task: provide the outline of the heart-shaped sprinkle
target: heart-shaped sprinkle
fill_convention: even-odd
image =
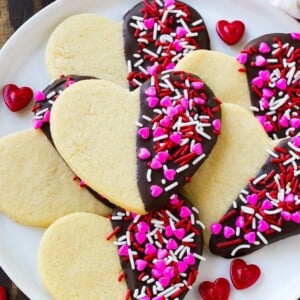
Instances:
[[[216,26],[216,30],[218,34],[223,41],[229,45],[233,45],[237,43],[242,37],[244,33],[245,29],[245,26],[243,22],[239,20],[236,20],[232,22],[228,22],[227,20],[221,20],[217,22]]]
[[[143,127],[142,129],[141,127],[138,131],[138,135],[142,138],[146,140],[147,139],[150,137],[150,129],[147,127]]]
[[[128,256],[128,246],[126,245],[122,245],[119,249],[119,251],[118,252],[120,256]]]
[[[32,99],[33,97],[33,92],[31,88],[27,87],[19,87],[13,84],[8,84],[3,87],[3,89],[2,93],[4,101],[7,106],[11,111],[16,112],[21,110],[27,106]]]
[[[255,66],[260,67],[265,66],[267,61],[266,60],[263,56],[259,55],[257,56],[256,57],[255,62]]]
[[[225,238],[229,239],[231,237],[235,234],[235,232],[233,228],[228,226],[225,226],[223,230],[224,234],[223,232]]]
[[[256,233],[254,232],[249,232],[244,235],[245,240],[247,240],[249,244],[254,244],[254,243],[256,240]]]
[[[160,102],[160,104],[161,106],[167,108],[165,107],[170,107],[172,103],[171,98],[168,96],[166,96],[162,98]]]
[[[283,78],[279,79],[276,83],[276,87],[281,91],[285,91],[287,88],[287,83],[286,79]]]
[[[156,249],[157,250],[155,246],[153,244],[147,243],[145,247],[145,253],[146,255],[150,255],[156,253]]]
[[[186,232],[184,228],[178,228],[180,229],[176,229],[174,232],[175,235],[177,239],[182,240],[186,233]]]
[[[170,278],[168,277],[162,277],[160,278],[159,278],[158,282],[159,280],[159,282],[162,286],[164,288],[168,287],[170,283]]]
[[[169,253],[170,252],[166,249],[158,249],[157,252],[157,258],[160,259],[164,259]]]
[[[148,233],[150,229],[149,225],[145,222],[141,221],[143,222],[139,222],[137,226],[138,230],[138,232],[143,233]]]
[[[145,233],[142,233],[138,232],[135,234],[135,238],[136,240],[139,244],[143,244],[147,239],[147,237]]]
[[[203,152],[203,148],[201,144],[202,143],[197,143],[195,144],[194,144],[192,148],[192,152],[195,153],[195,154],[200,156]]]
[[[38,120],[34,119],[33,121],[32,119],[32,125],[34,129],[40,129],[43,125],[44,124],[43,120]]]
[[[160,196],[162,194],[163,190],[160,186],[154,185],[153,185],[149,188],[151,189],[151,193],[152,197],[156,198]]]
[[[181,143],[182,135],[180,132],[176,132],[170,135],[170,139],[174,144],[179,145]]]
[[[297,224],[300,224],[300,212],[298,211],[294,213],[291,215],[291,220]]]
[[[273,206],[271,202],[269,202],[271,201],[267,199],[263,201],[261,207],[263,210],[269,210],[273,208]]]
[[[171,122],[171,118],[167,116],[165,116],[162,120],[161,119],[159,123],[162,127],[167,128],[168,128]]]
[[[182,206],[180,212],[180,217],[185,218],[190,217],[192,213],[192,211],[186,206]]]
[[[265,42],[261,42],[259,46],[259,52],[263,54],[269,53],[271,50],[270,46]]]
[[[268,223],[264,220],[260,220],[258,225],[258,229],[260,232],[264,232],[267,231],[270,227]]]
[[[145,28],[150,30],[153,29],[155,21],[154,18],[148,18],[150,19],[145,19],[143,23],[144,23]]]
[[[46,98],[46,96],[43,91],[36,91],[34,94],[34,98],[35,102],[41,102],[45,100]]]
[[[249,196],[248,194],[246,198],[248,203],[252,205],[256,205],[257,201],[258,201],[258,197],[257,194],[250,194]]]
[[[149,108],[154,108],[158,105],[159,99],[156,97],[154,97],[150,96],[152,97],[147,97],[146,101],[147,101]]]
[[[194,265],[195,263],[195,258],[193,254],[190,254],[186,256],[183,260],[187,265]]]
[[[211,232],[215,235],[218,235],[222,230],[222,225],[219,223],[213,223],[215,224],[211,224],[210,227]]]
[[[176,173],[176,170],[172,169],[166,169],[164,172],[164,174],[165,178],[169,181],[173,181],[175,177]]]
[[[176,241],[172,238],[168,241],[167,248],[169,250],[176,250],[178,247],[178,245]]]
[[[297,137],[294,137],[291,139],[292,143],[295,147],[300,148],[300,137],[299,136],[295,136]]]
[[[230,268],[230,275],[232,282],[236,289],[240,290],[245,289],[253,285],[259,278],[261,274],[260,268],[257,265],[251,264],[248,265],[244,260],[240,259],[236,259],[232,261]]]
[[[237,60],[240,64],[244,64],[246,63],[248,59],[248,55],[245,53],[239,53],[236,59],[237,59]]]
[[[151,158],[151,154],[150,151],[146,148],[141,148],[140,150],[139,148],[138,158],[142,160],[147,160],[150,156]]]
[[[163,276],[164,276],[171,279],[175,276],[174,268],[172,267],[166,267],[166,268],[163,272]]]
[[[136,269],[139,271],[143,271],[147,266],[147,261],[146,261],[142,259],[138,259],[135,261],[136,267]]]
[[[156,156],[158,160],[162,163],[164,163],[168,160],[169,156],[169,153],[166,151],[160,151],[162,152],[158,152]]]
[[[202,282],[199,286],[199,292],[203,300],[228,300],[230,295],[230,285],[227,279],[223,278],[217,278],[214,282],[206,281]]]
[[[151,169],[156,170],[160,169],[162,168],[162,164],[159,159],[154,158],[151,163],[150,165]]]
[[[290,124],[292,128],[296,129],[300,128],[300,119],[298,118],[293,118],[290,120]]]
[[[186,262],[180,261],[178,263],[178,269],[180,273],[184,273],[188,268],[188,264]]]
[[[235,224],[237,227],[242,228],[244,227],[245,223],[245,218],[243,216],[239,216],[236,221]]]

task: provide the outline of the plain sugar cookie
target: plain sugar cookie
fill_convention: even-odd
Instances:
[[[41,131],[27,130],[9,135],[0,139],[0,187],[1,191],[0,200],[0,211],[19,223],[30,226],[47,227],[57,219],[67,214],[78,211],[82,211],[91,212],[102,215],[107,215],[111,210],[94,198],[87,190],[80,188],[78,184],[73,180],[73,174]]]

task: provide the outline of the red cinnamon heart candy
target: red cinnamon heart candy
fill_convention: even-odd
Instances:
[[[231,45],[235,44],[241,39],[243,35],[245,30],[245,26],[243,22],[238,20],[232,21],[234,22],[229,22],[226,20],[221,20],[217,22],[216,26],[216,30],[218,34],[223,41],[229,45]]]
[[[22,110],[23,108],[27,106],[32,99],[33,97],[33,92],[31,88],[27,87],[19,87],[13,84],[8,84],[4,86],[3,91],[3,97],[4,101],[10,110],[14,112]]]
[[[203,300],[227,300],[229,299],[230,291],[230,285],[227,279],[223,278],[217,278],[214,282],[206,281],[202,282],[199,286],[199,292]]]
[[[7,295],[5,287],[1,286],[0,287],[0,300],[7,300]]]
[[[232,261],[230,268],[230,274],[232,282],[236,289],[240,290],[245,289],[251,286],[257,281],[260,276],[261,272],[259,267],[257,265],[251,264],[248,265],[244,260],[240,259],[236,259]]]

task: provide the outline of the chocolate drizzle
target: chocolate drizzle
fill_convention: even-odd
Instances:
[[[154,297],[163,297],[158,299],[183,299],[191,286],[197,277],[200,260],[205,259],[201,256],[203,243],[202,228],[197,220],[197,211],[187,200],[180,196],[173,195],[166,209],[161,209],[157,211],[141,216],[118,209],[114,210],[111,219],[112,226],[116,235],[116,242],[123,271],[121,277],[125,277],[126,282],[132,299],[141,299],[140,296],[144,295],[144,299],[157,299]]]
[[[155,76],[143,85],[140,91],[140,117],[138,122],[137,147],[137,184],[147,212],[166,206],[171,195],[177,191],[185,184],[190,181],[192,176],[207,157],[215,144],[220,133],[220,121],[221,115],[220,104],[211,91],[197,76],[182,72],[175,72],[162,76]]]
[[[242,191],[229,209],[219,222],[211,225],[212,235],[210,241],[210,249],[213,253],[229,258],[245,255],[264,247],[266,245],[288,237],[300,233],[300,137],[295,137],[283,141],[274,149],[256,177],[250,180],[246,188]]]
[[[173,69],[179,60],[190,52],[199,49],[210,49],[210,42],[206,26],[200,14],[194,9],[188,5],[180,1],[169,0],[163,1],[145,0],[136,5],[124,15],[123,29],[125,57],[128,65],[128,80],[130,89],[133,90],[139,86],[153,75],[162,73],[163,71]]]

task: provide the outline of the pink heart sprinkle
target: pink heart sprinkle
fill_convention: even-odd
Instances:
[[[32,125],[34,129],[39,129],[43,126],[44,122],[42,120],[38,120],[34,119],[32,122]]]
[[[263,201],[261,208],[264,210],[269,210],[273,208],[273,206],[271,202],[269,202],[271,201],[267,199]]]
[[[173,44],[175,49],[177,52],[181,52],[183,48],[180,42],[181,41],[176,40]]]
[[[263,97],[260,101],[262,108],[267,109],[268,109],[270,105],[269,106],[269,101],[265,98]]]
[[[263,90],[263,97],[269,99],[272,97],[273,97],[274,94],[272,90],[267,88],[263,88],[262,92]]]
[[[161,272],[161,275],[166,268],[166,264],[164,260],[157,260],[154,264],[154,268],[157,270]]]
[[[243,228],[245,224],[245,220],[243,216],[239,216],[236,220],[235,225],[240,228]]]
[[[282,211],[281,214],[282,218],[286,221],[290,221],[292,217],[290,213],[285,211]]]
[[[211,231],[213,235],[217,235],[221,232],[222,228],[222,225],[219,223],[214,223],[210,225],[210,231]]]
[[[156,88],[153,86],[151,86],[147,88],[145,92],[146,95],[150,97],[155,97],[157,95]]]
[[[152,76],[156,75],[158,70],[158,66],[156,65],[152,65],[154,66],[148,66],[147,69],[148,74]]]
[[[221,127],[221,120],[219,119],[215,119],[212,123],[212,125],[214,129],[214,130],[219,131],[220,131]]]
[[[176,28],[176,35],[180,38],[184,37],[188,32],[188,31],[183,27],[180,26]]]
[[[151,154],[149,150],[145,148],[141,148],[139,149],[138,158],[142,160],[146,160],[151,157]]]
[[[196,90],[200,90],[204,88],[204,83],[201,81],[195,81],[191,83],[192,88],[194,88]]]
[[[36,91],[34,97],[35,102],[40,102],[45,100],[46,99],[46,95],[41,91]]]
[[[135,262],[136,267],[138,271],[143,271],[147,266],[147,261],[146,261],[142,259],[137,259]]]
[[[160,278],[159,278],[158,282],[159,280],[159,282],[162,286],[164,288],[168,287],[170,283],[170,278],[166,277],[162,277]]]
[[[269,53],[271,50],[270,46],[265,42],[261,42],[259,46],[259,52],[263,54]]]
[[[184,110],[188,109],[189,105],[189,101],[187,99],[183,98],[181,101],[181,105]]]
[[[142,233],[139,232],[135,233],[135,238],[137,242],[141,245],[142,244],[146,241],[147,237],[145,233]]]
[[[138,232],[143,233],[148,233],[150,229],[149,225],[145,222],[141,221],[143,222],[139,222],[137,226],[138,230]]]
[[[128,256],[128,246],[126,245],[122,245],[119,249],[119,251],[118,252],[120,256]]]
[[[164,7],[168,8],[174,5],[175,4],[175,0],[164,0]]]
[[[150,19],[145,19],[143,23],[144,23],[145,28],[150,30],[153,29],[155,21],[153,18],[148,18]]]
[[[300,118],[292,118],[290,121],[291,128],[292,126],[294,129],[298,129],[300,126]]]
[[[179,145],[181,142],[181,132],[176,132],[172,134],[171,133],[170,139],[174,144]]]
[[[164,272],[157,269],[152,269],[152,271],[151,272],[153,277],[156,278],[160,278],[162,275],[163,273]]]
[[[268,121],[264,123],[263,122],[263,126],[266,132],[271,132],[273,129],[273,125]]]
[[[186,256],[183,260],[183,261],[189,265],[194,265],[195,263],[195,258],[193,254],[190,254]]]
[[[264,232],[266,231],[270,228],[269,224],[265,221],[264,220],[260,220],[258,224],[258,229],[260,232]]]
[[[156,157],[161,163],[165,163],[168,159],[169,157],[169,153],[166,151],[160,151],[162,152],[158,152],[156,156]]]
[[[144,128],[140,128],[138,131],[138,134],[141,138],[146,140],[147,139],[150,137],[150,128],[146,127],[142,127]]]
[[[175,68],[176,64],[174,63],[170,63],[166,66],[166,70],[173,70]]]
[[[162,98],[160,102],[160,106],[164,107],[168,107],[171,106],[172,102],[170,97],[168,96],[166,96]]]
[[[169,181],[174,181],[175,176],[176,174],[176,170],[172,169],[166,169],[164,172],[164,174],[165,178]]]
[[[279,125],[284,128],[287,128],[289,125],[289,121],[287,117],[286,116],[282,116],[279,120]]]
[[[172,230],[171,226],[167,225],[169,226],[166,226],[165,230],[165,234],[167,238],[171,237],[174,233],[173,228]]]
[[[295,200],[295,195],[291,192],[292,193],[288,193],[284,198],[284,201],[289,203],[293,203]]]
[[[206,100],[202,98],[198,97],[194,97],[194,99],[193,99],[195,103],[199,104],[200,105],[204,105],[206,102]]]
[[[262,88],[263,86],[264,81],[263,81],[262,77],[255,77],[252,81],[252,85],[257,87],[258,88]]]
[[[173,278],[175,276],[174,269],[173,267],[166,267],[166,268],[163,273],[163,277],[164,276],[168,278]]]
[[[298,224],[300,224],[300,212],[299,211],[294,213],[291,215],[291,217],[292,221]]]
[[[165,249],[158,249],[157,252],[157,258],[159,259],[163,259],[168,256],[168,251]]]
[[[235,234],[235,230],[231,227],[227,226],[225,226],[223,232],[225,238],[227,239],[234,235]]]
[[[178,240],[182,240],[184,238],[185,234],[185,229],[181,228],[180,229],[176,229],[174,232],[175,235]]]
[[[158,159],[154,158],[151,162],[150,167],[152,168],[150,169],[157,170],[162,168],[162,164]]]
[[[180,273],[184,273],[188,268],[188,267],[187,263],[183,262],[184,261],[179,261],[177,265],[178,265],[179,274]]]
[[[255,242],[256,238],[256,233],[254,232],[249,232],[244,235],[244,239],[248,241],[248,243],[253,244]]]
[[[51,114],[49,109],[48,111],[46,111],[43,117],[43,121],[47,123],[50,121],[50,116]]]
[[[167,116],[166,116],[162,119],[161,119],[159,123],[162,127],[167,128],[168,128],[171,122],[171,119]]]
[[[170,199],[171,199],[170,204],[175,206],[179,204],[180,200],[179,201],[178,195],[174,194],[175,195],[172,195]]]
[[[157,105],[159,101],[159,99],[155,97],[150,96],[152,97],[147,97],[146,101],[147,101],[149,108],[155,108]]]
[[[300,137],[296,136],[297,137],[293,137],[291,140],[294,146],[299,147],[300,147]]]
[[[163,135],[164,135],[164,129],[160,127],[157,127],[153,132],[153,136],[154,138],[159,137]]]
[[[173,239],[171,238],[168,242],[166,248],[169,250],[175,250],[179,247],[178,246],[177,242]]]
[[[245,64],[248,60],[248,55],[245,53],[239,53],[237,57],[236,56],[237,61],[241,64]]]
[[[145,247],[145,253],[146,255],[150,255],[156,253],[156,248],[153,244],[147,243]]]
[[[160,196],[163,192],[163,190],[160,186],[156,185],[152,185],[150,188],[152,197],[156,198]]]
[[[257,57],[256,55],[255,66],[260,67],[265,66],[266,64],[266,60],[263,56],[259,55]]]
[[[261,77],[264,81],[268,81],[270,78],[270,74],[271,74],[269,70],[261,70],[263,71],[259,71],[259,77]]]
[[[192,150],[192,153],[194,153],[199,156],[203,153],[203,149],[201,143],[198,143],[194,144],[191,150]]]
[[[264,116],[256,116],[257,120],[263,125],[266,121],[266,117]]]
[[[284,91],[287,89],[287,83],[286,79],[282,78],[280,79],[276,82],[276,86],[279,90]]]
[[[250,194],[249,196],[248,194],[246,198],[248,203],[252,205],[256,205],[257,201],[258,201],[258,197],[257,194]]]
[[[171,118],[175,117],[178,113],[178,110],[174,107],[168,107],[167,110],[167,115]]]
[[[192,212],[187,206],[182,206],[180,210],[180,217],[183,218],[187,218],[191,216]]]
[[[300,40],[300,32],[293,32],[290,34],[292,39],[296,40]]]

